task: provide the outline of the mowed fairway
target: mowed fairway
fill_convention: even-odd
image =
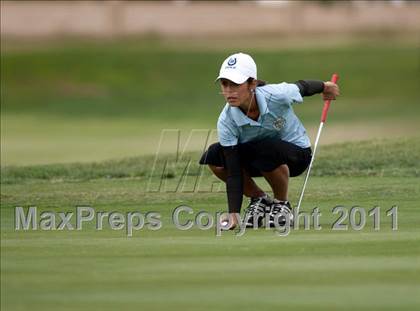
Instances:
[[[201,230],[196,227],[185,231],[179,229],[171,222],[171,213],[179,204],[193,207],[194,215],[182,214],[182,222],[192,219],[201,209],[212,214],[226,209],[225,193],[144,192],[150,169],[131,177],[126,172],[136,171],[136,162],[146,167],[149,159],[139,158],[135,161],[109,162],[105,165],[65,165],[11,168],[3,175],[1,216],[2,222],[2,307],[6,310],[220,310],[286,309],[291,310],[415,310],[420,304],[420,227],[419,210],[420,192],[418,168],[420,141],[416,139],[405,141],[385,141],[334,145],[323,148],[308,187],[303,209],[308,212],[318,206],[323,214],[320,218],[321,230],[305,230],[302,226],[285,237],[278,236],[273,230],[249,230],[242,236],[235,236],[235,232],[224,232],[220,238],[216,236],[215,229]],[[111,230],[105,219],[103,230],[96,231],[92,222],[79,231],[14,231],[14,210],[15,206],[37,206],[40,211],[75,211],[76,206],[91,206],[97,211],[129,213],[154,211],[162,214],[162,229],[155,231],[144,228],[127,237],[125,229]],[[334,231],[330,226],[339,217],[331,211],[336,205],[363,207],[366,211],[380,206],[380,229],[373,230],[373,217],[366,215],[366,225],[362,230]],[[398,205],[398,230],[392,230],[391,219],[385,212]],[[299,177],[291,183],[291,199],[295,203],[303,180]],[[176,184],[181,172],[178,168],[168,182],[168,192]],[[203,176],[204,188],[215,181],[207,172]],[[98,178],[110,167],[114,167],[114,177]],[[343,154],[354,153],[353,157],[343,161]]]
[[[241,310],[416,310],[420,308],[420,154],[418,88],[420,84],[418,46],[414,44],[396,44],[388,40],[323,47],[244,49],[240,46],[224,49],[216,46],[193,49],[177,42],[176,47],[161,45],[157,39],[96,42],[60,42],[50,45],[2,50],[1,181],[1,310]],[[242,237],[231,231],[216,237],[215,228],[180,230],[172,222],[172,212],[180,205],[190,206],[195,213],[181,215],[181,221],[192,220],[202,210],[214,215],[227,209],[225,188],[205,169],[202,176],[197,163],[204,142],[198,138],[185,145],[191,129],[213,129],[223,104],[218,87],[213,81],[224,57],[238,50],[251,53],[259,65],[260,77],[270,82],[293,81],[300,79],[328,79],[334,71],[340,74],[341,97],[331,107],[303,204],[303,210],[308,213],[318,206],[322,229],[292,230],[288,236],[280,236],[273,230],[248,230]],[[30,206],[37,206],[38,224],[41,212],[75,212],[77,206],[92,207],[97,212],[156,212],[161,215],[162,228],[154,231],[144,227],[127,238],[126,227],[113,231],[104,217],[102,230],[95,230],[95,219],[80,230],[15,230],[15,207],[23,207],[26,212]],[[314,96],[295,108],[308,130],[313,143],[322,107],[320,96]],[[343,220],[350,230],[331,230],[340,215],[331,212],[338,204],[349,210],[356,205],[366,211],[366,223],[361,230],[351,229],[348,216]],[[183,130],[179,144],[176,135],[166,137],[164,152],[149,183],[162,128]],[[291,181],[289,198],[294,206],[297,202],[303,180],[302,176]],[[374,229],[374,217],[367,212],[380,207],[379,231]],[[398,206],[395,231],[386,212]],[[174,163],[175,150],[188,147],[178,163]],[[258,178],[258,183],[268,191],[265,181]],[[184,170],[189,159],[192,167]],[[74,215],[70,224],[77,226]]]

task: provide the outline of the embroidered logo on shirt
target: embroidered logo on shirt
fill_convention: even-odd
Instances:
[[[277,129],[278,130],[282,129],[285,125],[286,121],[283,117],[280,117],[276,119],[273,123],[273,127]]]

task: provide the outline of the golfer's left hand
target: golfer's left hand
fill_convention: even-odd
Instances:
[[[326,81],[328,82],[324,82],[324,90],[322,94],[323,99],[326,100],[335,100],[338,95],[339,97],[340,93],[338,85],[330,81]]]

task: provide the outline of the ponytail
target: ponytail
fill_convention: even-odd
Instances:
[[[267,84],[266,81],[252,78],[248,78],[247,82],[250,83],[254,81],[255,79],[257,87],[266,85]]]
[[[267,84],[266,81],[262,80],[258,80],[257,78],[256,82],[257,80],[257,87],[266,85]]]

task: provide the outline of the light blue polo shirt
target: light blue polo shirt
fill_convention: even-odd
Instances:
[[[304,148],[310,147],[311,143],[304,127],[293,111],[292,104],[297,103],[302,103],[303,99],[296,84],[282,83],[278,84],[273,84],[257,87],[255,92],[260,114],[257,122],[248,117],[237,107],[232,107],[227,103],[221,113],[217,122],[217,126],[219,141],[222,146],[233,146],[242,143],[269,138],[278,138]]]

